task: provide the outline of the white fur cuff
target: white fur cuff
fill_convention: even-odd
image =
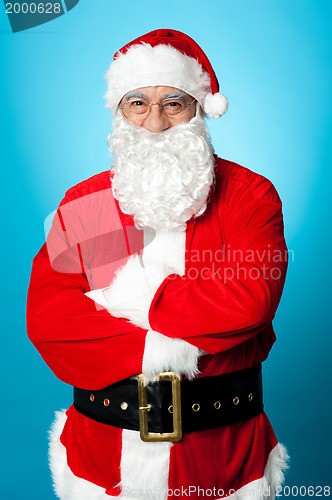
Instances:
[[[142,373],[149,378],[156,376],[159,372],[166,371],[173,371],[181,375],[186,375],[190,378],[194,378],[199,372],[197,365],[199,356],[204,353],[200,349],[192,345],[181,339],[167,337],[157,332],[151,330],[147,332],[142,369]]]
[[[164,273],[156,267],[143,267],[141,261],[140,257],[136,255],[128,260],[126,264],[116,273],[116,277],[111,285],[102,291],[107,304],[107,309],[113,316],[127,319],[137,326],[145,329],[149,329],[148,315],[151,302],[157,289],[164,279]]]

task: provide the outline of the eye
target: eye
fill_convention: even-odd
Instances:
[[[148,109],[148,104],[145,100],[141,99],[134,99],[136,100],[129,101],[128,105],[131,113],[140,114],[141,114],[145,113]]]
[[[180,107],[180,108],[182,107],[182,103],[178,101],[168,101],[170,102],[166,102],[165,105],[167,107],[171,107],[175,108],[176,107]]]
[[[129,105],[132,110],[140,108],[147,107],[147,103],[144,100],[138,99],[132,101],[131,102],[130,100]]]
[[[163,102],[163,108],[166,114],[171,115],[177,114],[183,111],[184,110],[186,105],[184,101],[180,100],[167,100]]]

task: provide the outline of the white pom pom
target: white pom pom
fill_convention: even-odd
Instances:
[[[206,96],[204,103],[204,110],[206,114],[213,118],[219,118],[223,114],[227,112],[228,106],[228,102],[226,98],[223,94],[217,93],[213,94],[209,93]]]

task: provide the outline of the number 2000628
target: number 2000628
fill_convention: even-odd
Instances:
[[[329,497],[331,493],[330,489],[331,490],[330,486],[289,486],[287,485],[283,486],[276,486],[276,497],[302,497]]]
[[[41,14],[45,13],[53,14],[53,13],[57,14],[61,12],[61,3],[55,3],[53,4],[49,2],[45,3],[41,2],[35,3],[34,2],[30,3],[25,2],[21,4],[17,3],[5,3],[6,9],[6,14],[33,14],[37,13]]]

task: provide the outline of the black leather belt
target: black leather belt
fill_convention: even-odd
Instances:
[[[126,379],[116,383],[104,389],[94,391],[74,388],[74,405],[76,410],[86,416],[101,423],[121,428],[141,431],[141,438],[145,441],[179,441],[184,433],[220,427],[251,418],[263,412],[261,363],[251,368],[221,375],[198,378],[191,380],[181,380],[174,372],[164,372],[158,375],[160,380],[146,383],[142,375],[138,376],[140,380]]]

